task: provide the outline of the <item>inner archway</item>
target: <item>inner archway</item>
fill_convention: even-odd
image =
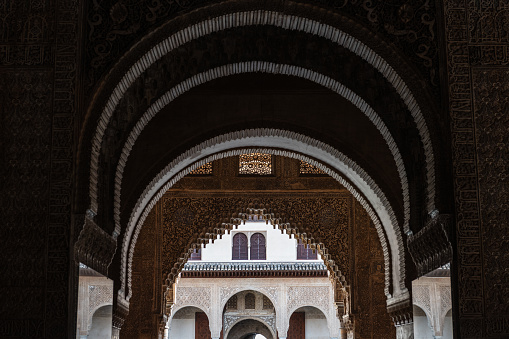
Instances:
[[[225,302],[242,287],[236,283],[226,284],[234,273],[233,266],[207,262],[206,252],[226,239],[229,231],[231,241],[236,232],[246,232],[248,241],[254,233],[265,232],[260,228],[250,228],[249,222],[264,224],[274,219],[280,230],[289,235],[281,235],[278,229],[274,231],[287,240],[303,240],[328,258],[334,253],[334,263],[345,278],[336,277],[337,287],[326,277],[323,285],[309,291],[303,286],[293,284],[287,292],[278,292],[279,285],[274,282],[269,285],[276,290],[269,289],[261,291],[274,300],[278,300],[278,295],[288,295],[292,302],[288,312],[305,305],[319,300],[326,295],[339,299],[323,300],[324,308],[335,317],[339,314],[350,312],[349,307],[361,307],[377,314],[387,328],[387,334],[395,329],[387,313],[384,291],[384,254],[375,226],[366,211],[347,189],[333,178],[322,173],[314,174],[300,173],[301,160],[272,154],[274,173],[265,176],[217,175],[223,173],[234,173],[239,169],[240,156],[224,157],[211,162],[212,174],[204,169],[192,173],[182,178],[160,198],[152,210],[139,234],[132,267],[133,277],[144,276],[158,270],[155,262],[149,265],[148,258],[160,257],[163,265],[161,279],[168,275],[181,273],[183,278],[178,280],[176,289],[166,282],[170,289],[166,299],[167,305],[177,305],[180,301],[179,284],[190,276],[206,278],[200,287],[204,289],[213,277],[221,277],[222,281],[218,291],[220,300]],[[341,284],[348,284],[355,291],[360,285],[352,281],[353,271],[361,273],[364,289],[367,281],[378,303],[366,302],[361,294],[352,299],[353,306],[345,303]],[[262,274],[275,274],[274,279],[287,280],[285,269],[281,266],[275,270],[254,270],[251,276],[248,270],[239,270],[237,274],[244,274],[244,279],[254,279]],[[139,306],[139,279],[133,281],[133,295],[126,330],[132,326],[131,314],[136,319],[142,310]],[[311,189],[308,193],[295,191],[290,188],[275,192],[273,188],[290,181]],[[177,234],[188,249],[183,252],[174,240]],[[271,257],[272,242],[267,238],[267,259]],[[365,328],[372,328],[371,319],[362,319]],[[322,248],[320,244],[328,244],[329,240],[335,243],[335,249],[329,249],[329,244]],[[205,189],[220,184],[224,191]],[[162,245],[163,253],[148,251]],[[349,267],[349,262],[358,262],[359,268]],[[185,267],[191,264],[198,267],[190,272]],[[313,187],[321,187],[321,191],[314,191]],[[370,267],[368,273],[360,267]],[[246,288],[247,280],[243,280],[242,286]],[[301,270],[297,270],[290,274],[300,274]],[[196,257],[190,261],[191,253]],[[202,296],[209,295],[200,290]],[[355,239],[355,246],[349,244]],[[330,265],[330,258],[324,263]],[[201,255],[202,264],[197,258]],[[244,252],[251,256],[251,251]],[[328,291],[320,291],[326,287]]]
[[[316,166],[339,182],[351,192],[367,211],[375,224],[384,249],[386,269],[386,294],[389,299],[393,296],[400,300],[410,297],[405,284],[405,253],[401,232],[391,207],[383,193],[368,175],[352,161],[336,150],[318,141],[287,131],[261,129],[263,130],[249,130],[222,136],[199,146],[187,152],[170,164],[162,171],[158,175],[146,189],[138,201],[130,219],[127,235],[124,239],[122,255],[122,261],[123,269],[127,274],[135,244],[129,241],[132,235],[134,240],[148,214],[165,192],[186,174],[210,161],[240,154],[258,151],[300,159]],[[283,151],[272,148],[235,148],[239,147],[247,147],[253,145],[258,147],[279,146],[288,150]],[[131,291],[122,278],[122,292]],[[313,154],[314,158],[300,153],[303,149],[309,154]],[[130,295],[121,295],[121,297],[129,299]],[[392,295],[389,291],[389,285],[392,285]],[[384,232],[387,237],[387,244],[384,236]],[[346,174],[346,180],[341,174]],[[396,269],[389,269],[392,265]]]
[[[234,325],[230,331],[226,339],[258,339],[261,335],[268,339],[274,339],[273,335],[267,326],[267,325],[258,320],[252,319],[247,319],[239,322]]]

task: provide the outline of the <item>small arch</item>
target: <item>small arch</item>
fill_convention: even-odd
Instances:
[[[257,292],[269,299],[270,303],[272,303],[272,305],[276,305],[277,303],[277,295],[272,295],[261,288],[257,287],[253,287],[251,286],[248,288],[243,289],[241,288],[231,290],[227,291],[230,293],[225,294],[222,298],[220,305],[220,309],[225,310],[226,310],[226,305],[231,298],[239,295],[246,292]],[[274,312],[277,313],[277,311],[274,307]]]
[[[202,308],[202,306],[194,304],[181,304],[183,305],[175,306],[172,309],[167,323],[170,324],[171,321],[175,316],[180,311],[187,308],[196,309],[200,311],[198,312],[202,312],[206,314],[209,319],[210,319],[210,313],[206,310]]]
[[[88,338],[106,338],[111,337],[112,327],[113,313],[113,307],[111,303],[97,307],[93,312],[90,317],[90,322],[88,328]]]
[[[420,306],[415,303],[413,305],[413,319],[414,333],[416,337],[421,338],[434,338],[434,332],[433,323],[432,319],[430,315],[422,305]]]
[[[210,321],[210,315],[204,310],[200,307],[192,305],[182,305],[175,309],[172,313],[170,317],[167,322],[168,332],[168,339],[178,339],[182,338],[184,333],[179,332],[184,330],[187,334],[191,333],[195,333],[196,327],[196,319],[197,313],[203,313],[207,319],[207,321]],[[195,325],[190,326],[189,320],[192,319]],[[210,322],[209,324],[209,328],[204,331],[210,331]]]
[[[264,335],[268,339],[278,338],[271,328],[271,326],[261,319],[254,317],[244,317],[234,322],[225,334],[225,339],[235,339],[239,338],[243,339],[254,338],[254,336],[250,336],[248,335],[260,334]],[[261,326],[258,327],[256,330],[247,324],[255,325],[255,323],[259,323]],[[236,330],[240,327],[245,327],[242,329]],[[244,333],[241,332],[243,329]]]
[[[315,306],[302,306],[297,308],[289,314],[288,323],[289,329],[288,327],[287,337],[296,337],[298,334],[303,335],[307,338],[311,336],[316,337],[332,337],[331,328],[335,325],[329,322],[332,321],[323,310]],[[305,333],[296,333],[303,331]]]

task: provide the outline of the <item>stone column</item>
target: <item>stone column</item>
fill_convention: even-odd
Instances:
[[[222,310],[220,304],[221,304],[220,295],[220,287],[215,283],[211,288],[211,303],[210,301],[211,306],[210,313],[209,326],[211,334],[212,339],[219,339],[221,334],[222,327]]]
[[[278,335],[280,339],[286,339],[289,326],[289,319],[287,313],[287,293],[285,284],[280,284],[278,293],[279,305],[275,305],[273,306],[278,307],[278,311],[276,313],[276,328]]]

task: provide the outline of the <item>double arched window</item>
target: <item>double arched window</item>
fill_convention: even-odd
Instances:
[[[261,233],[255,233],[250,237],[250,241],[248,244],[248,237],[243,233],[238,233],[233,236],[232,260],[266,260],[266,251],[265,236]],[[248,256],[248,248],[250,244],[249,259]]]

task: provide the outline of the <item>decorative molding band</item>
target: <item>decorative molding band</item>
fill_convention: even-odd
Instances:
[[[82,263],[105,276],[107,276],[108,267],[112,260],[115,252],[117,243],[115,239],[102,229],[88,216],[85,219],[84,226],[80,233],[80,234],[74,248],[75,258],[76,262]]]
[[[418,275],[422,276],[452,261],[452,245],[450,240],[450,236],[452,224],[452,216],[440,214],[429,220],[429,221],[417,234],[409,236],[407,242],[409,251],[418,270]]]
[[[134,81],[154,63],[162,57],[185,43],[214,32],[225,30],[230,28],[254,25],[270,25],[285,29],[305,32],[325,38],[348,49],[365,60],[379,71],[393,86],[407,106],[417,126],[425,152],[427,173],[427,205],[429,213],[434,210],[435,196],[435,173],[434,156],[429,131],[419,106],[413,95],[403,80],[397,73],[386,61],[370,48],[357,39],[334,27],[306,18],[270,11],[259,10],[255,11],[233,13],[213,18],[197,23],[177,32],[152,48],[131,67],[113,90],[100,116],[92,144],[90,178],[90,210],[97,211],[99,157],[101,150],[101,146],[104,134],[115,109],[127,90]],[[189,88],[182,88],[181,91],[185,91]]]
[[[364,100],[342,84],[335,80],[313,71],[299,67],[258,61],[252,61],[221,66],[196,75],[182,82],[167,92],[153,104],[148,109],[132,130],[124,146],[117,166],[115,178],[114,205],[115,232],[120,235],[121,229],[120,221],[121,199],[121,193],[123,173],[133,146],[141,133],[151,120],[159,111],[185,92],[204,83],[223,77],[236,74],[259,72],[274,74],[292,75],[312,81],[335,92],[349,101],[368,117],[382,135],[388,146],[394,159],[399,176],[403,195],[403,205],[404,218],[403,229],[405,233],[409,233],[410,205],[409,200],[408,181],[403,161],[397,145],[388,129],[379,116]]]
[[[387,308],[388,312],[394,323],[396,327],[406,325],[413,323],[413,306],[411,298],[409,297],[398,302],[388,305]]]
[[[226,150],[221,153],[210,153],[207,157],[207,150],[211,152],[211,147],[223,144],[237,142],[228,148],[235,148],[242,144],[247,145],[255,138],[260,138],[269,144],[273,144],[274,139],[283,137],[285,141],[293,144],[300,143],[307,145],[307,150],[315,156],[320,152],[325,152],[336,162],[345,161],[339,164],[330,164],[335,170],[327,167],[322,163],[294,151],[286,151],[269,148],[261,150],[264,152],[303,160],[319,168],[339,182],[350,191],[366,210],[374,223],[382,245],[386,267],[385,282],[385,293],[390,299],[389,289],[392,270],[393,286],[397,292],[405,293],[405,266],[403,240],[394,214],[383,193],[366,173],[356,164],[341,153],[327,145],[316,140],[292,132],[269,129],[258,129],[232,133],[214,138],[190,150],[176,159],[160,172],[143,193],[132,212],[124,239],[121,256],[121,267],[122,271],[121,280],[122,285],[118,295],[125,298],[126,284],[131,291],[131,273],[132,257],[139,232],[146,217],[155,204],[170,187],[188,173],[208,162],[219,159],[260,150],[259,148]],[[367,187],[369,203],[357,191],[351,184],[334,170],[340,171],[339,166],[343,166],[343,172],[347,169],[351,175],[355,174],[354,182]],[[398,269],[391,270],[391,255],[399,265]],[[389,247],[385,238],[384,229],[387,233],[388,239],[391,246]],[[371,206],[377,206],[378,217]],[[197,161],[199,153],[203,158]],[[383,213],[389,213],[383,218]],[[127,303],[130,295],[126,299]],[[127,276],[127,285],[125,280]]]

